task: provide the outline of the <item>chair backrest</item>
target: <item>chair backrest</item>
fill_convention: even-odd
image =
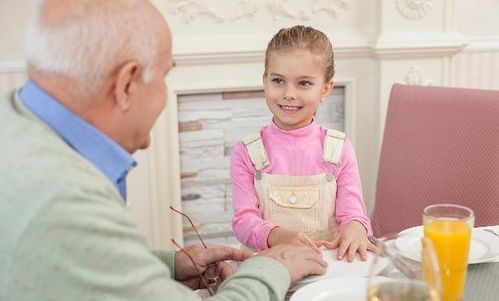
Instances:
[[[422,224],[422,211],[426,205],[438,203],[451,203],[467,206],[475,210],[475,226],[485,226],[499,223],[499,91],[454,88],[413,86],[396,84],[392,88],[389,102],[379,165],[375,203],[372,219],[373,231],[377,236],[400,231],[409,227]]]

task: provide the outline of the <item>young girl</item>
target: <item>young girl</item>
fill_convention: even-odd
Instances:
[[[233,183],[233,203],[234,213],[232,224],[235,235],[246,246],[260,250],[279,244],[290,243],[306,244],[317,250],[321,245],[329,249],[338,247],[337,257],[341,260],[346,254],[350,262],[358,251],[362,260],[367,258],[366,250],[375,250],[366,237],[373,234],[362,197],[362,192],[356,157],[350,141],[339,131],[323,128],[315,122],[315,114],[320,104],[330,93],[333,87],[334,58],[331,44],[325,34],[311,27],[295,26],[279,31],[269,42],[266,52],[263,80],[266,102],[273,115],[272,123],[253,135],[236,144],[232,154],[230,172]]]

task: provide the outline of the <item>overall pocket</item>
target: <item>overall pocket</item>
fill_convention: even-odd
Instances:
[[[307,186],[303,187],[289,186],[271,186],[269,189],[269,200],[268,205],[264,213],[264,218],[273,222],[274,224],[283,226],[292,230],[303,232],[311,237],[315,236],[314,234],[327,223],[328,210],[322,206],[320,190],[320,186]]]

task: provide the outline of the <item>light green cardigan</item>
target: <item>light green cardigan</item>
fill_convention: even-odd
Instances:
[[[163,262],[149,250],[124,206],[119,194],[110,181],[91,164],[72,149],[54,132],[30,113],[21,103],[16,91],[7,98],[0,99],[0,203],[0,300],[30,301],[57,300],[94,300],[98,301],[117,300],[197,300],[201,298],[186,287],[171,279],[172,252],[162,253]],[[213,300],[282,300],[290,282],[289,276],[284,266],[270,258],[256,257],[243,263],[235,274],[222,284]]]

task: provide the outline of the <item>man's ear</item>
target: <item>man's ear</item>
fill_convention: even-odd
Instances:
[[[115,101],[119,108],[124,111],[128,110],[131,105],[131,98],[129,97],[135,90],[140,73],[140,65],[135,61],[131,61],[126,63],[119,67],[117,74],[114,88],[113,93]]]
[[[332,91],[334,86],[334,82],[332,81],[330,81],[326,83],[325,84],[321,94],[322,97],[320,98],[324,100],[327,96],[329,96]]]

